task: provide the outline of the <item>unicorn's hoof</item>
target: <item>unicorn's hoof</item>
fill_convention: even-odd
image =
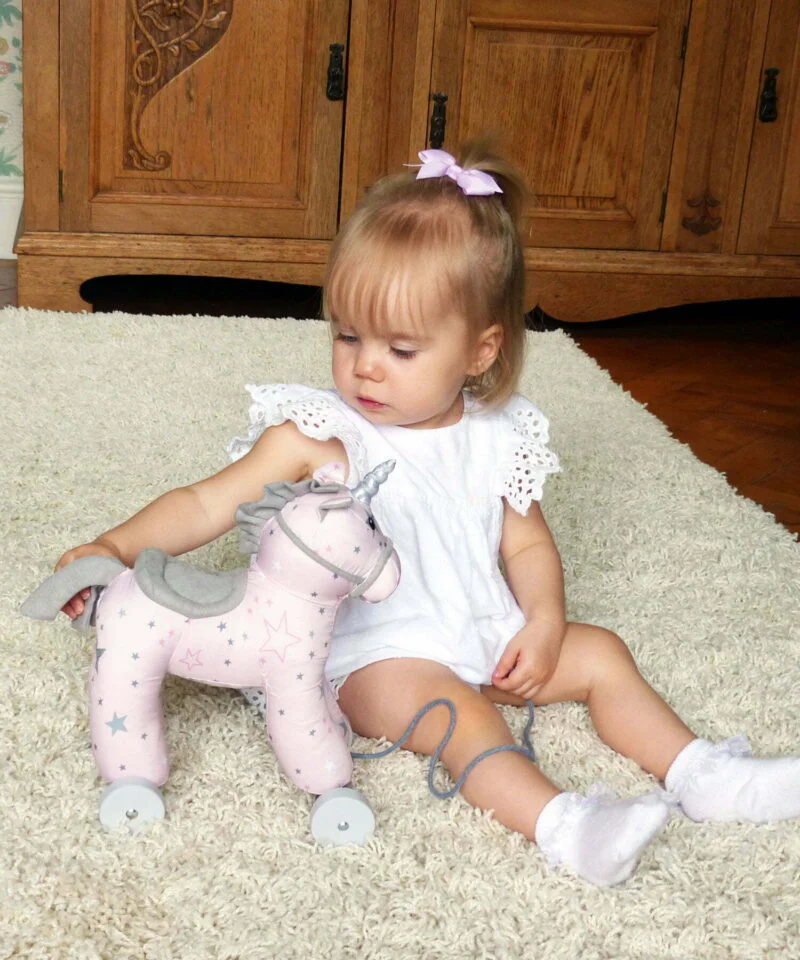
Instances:
[[[141,777],[128,777],[115,781],[108,786],[101,797],[99,808],[99,818],[104,827],[111,829],[125,827],[133,832],[137,832],[154,820],[164,819],[165,813],[165,806],[160,790],[151,782]]]
[[[317,798],[311,810],[311,831],[315,840],[324,845],[364,844],[373,834],[376,822],[371,806],[364,795],[352,787],[343,787],[329,790]]]

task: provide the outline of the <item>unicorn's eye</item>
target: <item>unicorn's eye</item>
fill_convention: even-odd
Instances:
[[[376,524],[373,516],[370,514],[367,518],[367,523],[370,528],[374,531],[376,528]]]

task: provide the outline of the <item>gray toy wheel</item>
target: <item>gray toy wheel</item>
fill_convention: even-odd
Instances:
[[[153,821],[163,819],[165,815],[165,807],[162,795],[156,785],[144,778],[136,777],[128,777],[115,781],[106,788],[100,800],[99,809],[99,818],[104,827],[111,829],[126,828],[133,832],[137,832]]]
[[[311,831],[315,840],[324,845],[364,844],[374,833],[376,821],[371,806],[364,795],[353,787],[343,787],[330,790],[318,797],[311,810]]]

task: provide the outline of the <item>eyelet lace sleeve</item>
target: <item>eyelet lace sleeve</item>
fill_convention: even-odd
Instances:
[[[546,447],[549,437],[549,421],[540,409],[521,396],[515,395],[505,409],[505,416],[509,429],[507,434],[505,455],[501,457],[499,483],[502,495],[519,514],[525,515],[532,500],[538,501],[542,499],[544,482],[548,474],[560,472],[558,457]]]
[[[287,384],[250,385],[245,386],[253,401],[249,410],[250,426],[247,435],[234,438],[230,443],[227,451],[232,461],[238,460],[247,453],[264,430],[289,420],[293,421],[304,435],[325,441],[335,436],[343,442],[349,460],[350,472],[348,483],[358,482],[367,472],[367,455],[359,433],[341,409],[342,402],[333,391],[317,389],[301,385]]]

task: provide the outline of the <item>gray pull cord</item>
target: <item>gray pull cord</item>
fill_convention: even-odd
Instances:
[[[450,799],[459,791],[469,774],[476,765],[491,755],[503,752],[515,752],[520,753],[535,762],[536,758],[530,734],[534,724],[535,716],[534,705],[530,700],[526,701],[529,713],[529,718],[523,733],[524,746],[512,745],[501,745],[482,752],[471,761],[451,788],[446,791],[440,791],[434,784],[436,766],[454,731],[456,722],[456,708],[454,702],[446,698],[440,698],[430,702],[419,710],[402,735],[396,742],[383,750],[372,753],[350,752],[353,759],[377,759],[385,757],[402,746],[413,732],[420,720],[431,710],[440,705],[446,706],[450,714],[450,720],[448,728],[432,755],[428,770],[428,784],[430,792],[439,799]]]

